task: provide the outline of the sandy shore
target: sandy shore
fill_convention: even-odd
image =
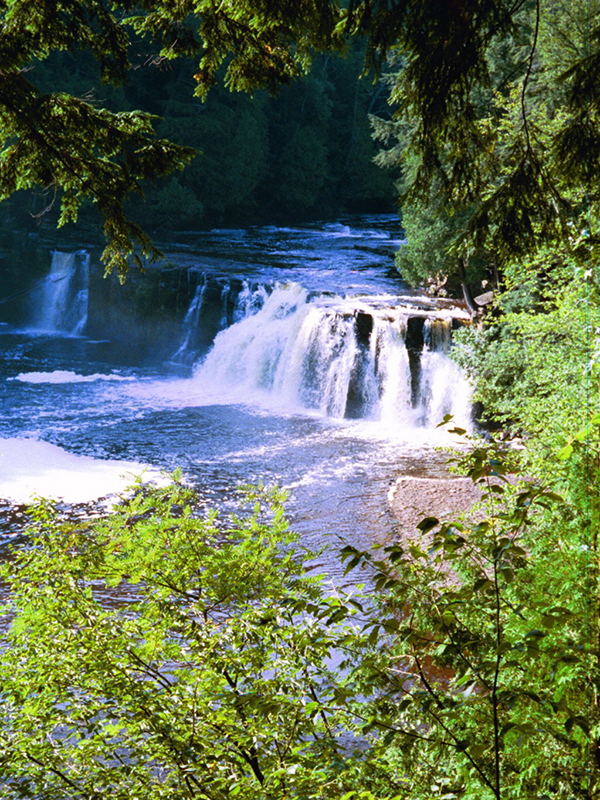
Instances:
[[[451,476],[440,478],[427,478],[404,476],[397,479],[390,489],[388,496],[388,501],[392,515],[398,522],[398,541],[415,540],[420,534],[415,526],[426,517],[435,517],[442,521],[450,521],[458,517],[461,512],[467,511],[480,496],[480,491],[469,478]]]

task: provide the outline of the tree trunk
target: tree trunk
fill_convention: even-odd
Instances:
[[[478,315],[480,308],[475,301],[466,280],[465,257],[458,257],[457,262],[458,274],[460,279],[463,296],[469,310],[473,316]]]

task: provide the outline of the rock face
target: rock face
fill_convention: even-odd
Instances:
[[[195,275],[190,275],[183,269],[150,269],[143,275],[132,272],[122,286],[114,274],[105,279],[99,269],[93,269],[90,274],[89,311],[86,333],[89,337],[110,340],[113,346],[121,346],[123,359],[130,353],[134,353],[139,361],[167,359],[176,347],[181,333],[181,324],[196,287]]]
[[[208,276],[199,270],[175,267],[153,267],[142,274],[131,272],[123,286],[114,274],[105,279],[99,269],[93,269],[90,276],[89,305],[88,320],[85,331],[89,337],[110,340],[114,348],[122,347],[121,358],[126,358],[132,352],[139,362],[167,361],[174,355],[186,334],[186,316],[197,293],[201,290],[202,296],[197,308],[194,329],[188,333],[189,347],[195,358],[206,353],[220,329],[232,322],[236,299],[242,289],[242,280],[217,274]]]
[[[457,518],[463,512],[468,511],[482,494],[469,478],[456,477],[438,478],[428,478],[404,476],[397,479],[391,488],[388,496],[390,508],[393,516],[398,522],[398,539],[400,544],[413,542],[421,538],[421,533],[416,527],[420,521],[426,517],[436,517],[441,521],[450,521]]]

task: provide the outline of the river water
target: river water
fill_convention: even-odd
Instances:
[[[470,425],[469,387],[448,355],[452,331],[466,315],[460,310],[410,294],[393,270],[393,253],[402,243],[396,217],[357,217],[334,224],[182,234],[161,245],[169,262],[193,277],[195,288],[167,358],[138,364],[135,353],[86,336],[90,257],[85,249],[49,252],[48,280],[31,296],[30,311],[20,326],[0,324],[1,371],[0,376],[0,498],[24,503],[34,491],[81,503],[123,489],[123,473],[137,473],[146,465],[151,475],[179,467],[213,506],[229,506],[242,483],[278,483],[289,492],[288,510],[294,527],[311,550],[331,549],[318,558],[330,575],[340,575],[336,552],[342,539],[360,547],[388,538],[395,526],[387,511],[387,493],[398,475],[441,475],[446,458],[436,448],[449,442],[436,426],[447,412],[462,426]],[[6,506],[2,530],[5,537],[15,533],[19,524]],[[206,348],[207,319],[220,332]]]

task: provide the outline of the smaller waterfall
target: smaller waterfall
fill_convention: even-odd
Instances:
[[[403,319],[390,320],[380,318],[375,320],[377,377],[379,389],[379,414],[381,420],[387,428],[393,428],[399,424],[403,427],[414,427],[415,415],[412,402],[412,372],[406,343],[407,321]]]
[[[419,390],[419,403],[422,426],[429,427],[438,424],[445,414],[451,413],[459,424],[469,419],[471,406],[471,391],[458,365],[448,357],[452,340],[452,319],[426,319],[424,325],[424,347],[421,356],[421,370]]]
[[[242,285],[242,289],[237,296],[233,312],[233,322],[237,322],[258,312],[264,305],[270,293],[271,288],[261,283],[254,283],[244,280]]]
[[[32,318],[32,327],[46,332],[74,335],[81,335],[85,329],[88,313],[89,275],[89,252],[82,250],[72,252],[53,251],[50,272],[39,289],[32,294],[33,313]]]
[[[183,334],[181,342],[177,350],[170,359],[175,363],[192,363],[194,359],[194,349],[192,343],[196,332],[200,327],[200,315],[206,288],[206,282],[200,282],[197,287],[183,322]]]
[[[172,363],[191,365],[208,350],[218,332],[239,321],[258,312],[262,307],[271,289],[262,284],[219,276],[199,274],[197,286],[182,324],[182,335],[177,349],[170,359]]]
[[[427,349],[431,351],[438,351],[448,353],[450,349],[452,341],[452,319],[447,318],[443,319],[426,319],[423,327],[424,343]]]
[[[449,412],[465,427],[470,427],[470,389],[459,368],[446,354],[453,320],[418,317],[409,309],[369,307],[362,301],[311,295],[298,284],[276,285],[257,310],[220,332],[205,359],[196,366],[192,380],[199,388],[218,392],[230,402],[265,402],[290,411],[311,410],[328,417],[379,420],[391,431],[434,426]]]

